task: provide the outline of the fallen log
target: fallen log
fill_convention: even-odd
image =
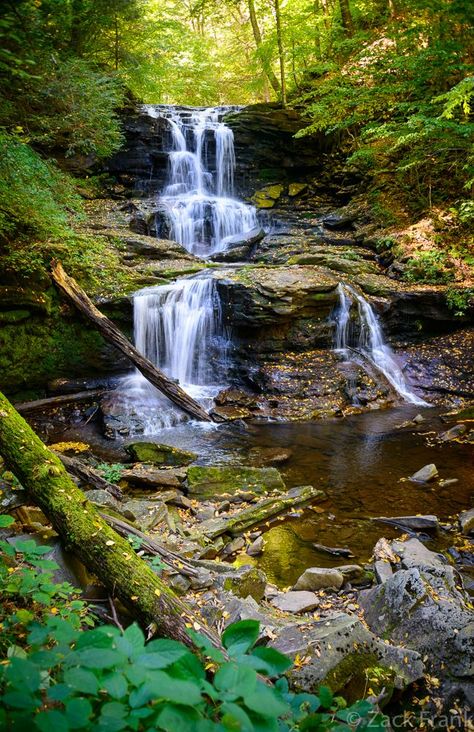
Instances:
[[[68,472],[78,478],[85,483],[93,486],[97,489],[105,490],[119,500],[123,500],[123,493],[119,487],[109,482],[96,471],[92,468],[88,466],[83,462],[75,458],[61,454],[56,453]]]
[[[58,456],[47,448],[26,422],[16,411],[4,395],[0,393],[0,452],[8,468],[26,489],[32,502],[42,510],[64,543],[105,586],[111,596],[118,598],[129,610],[150,636],[158,635],[178,640],[192,647],[192,641],[187,632],[187,627],[193,627],[208,637],[214,645],[220,647],[219,640],[200,618],[183,602],[172,591],[132,549],[128,541],[113,530],[68,475]]]
[[[105,393],[105,389],[95,389],[71,394],[67,394],[15,404],[15,409],[22,414],[29,413],[45,409],[49,409],[75,403],[86,402],[90,400],[94,400]]]
[[[62,293],[74,304],[76,308],[92,322],[104,339],[111,343],[133,363],[146,379],[176,405],[196,419],[203,421],[211,421],[210,415],[174,381],[168,377],[145,357],[137,351],[116,325],[99,311],[73,278],[67,275],[60,262],[53,262],[52,275],[54,281]]]

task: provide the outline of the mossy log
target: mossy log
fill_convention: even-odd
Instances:
[[[64,543],[107,588],[111,596],[118,598],[148,632],[149,636],[154,634],[175,639],[193,645],[186,628],[194,627],[207,636],[218,646],[219,641],[200,618],[170,590],[167,586],[133,550],[128,541],[110,528],[93,505],[69,477],[59,457],[43,444],[39,437],[0,392],[0,453],[9,469],[26,489],[32,502],[38,506],[49,519]]]
[[[60,262],[54,262],[52,268],[52,278],[62,293],[64,293],[77,309],[91,321],[102,336],[128,358],[153,386],[154,386],[176,405],[193,417],[201,421],[211,421],[210,417],[204,409],[181,388],[176,382],[169,378],[145,357],[137,351],[116,325],[98,310],[87,295],[79,286],[76,281],[66,273]]]

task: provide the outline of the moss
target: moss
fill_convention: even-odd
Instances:
[[[187,466],[197,458],[196,453],[180,449],[169,445],[150,442],[136,442],[128,445],[126,449],[133,459],[137,461],[149,464],[168,466]]]
[[[364,653],[357,652],[348,655],[335,666],[324,680],[324,684],[330,687],[334,693],[344,689],[345,696],[349,701],[363,698],[370,687],[376,696],[385,688],[385,699],[393,693],[396,672],[388,667],[382,667],[376,655],[368,652]]]
[[[250,492],[254,494],[259,494],[276,489],[281,491],[285,489],[285,485],[278,470],[273,468],[230,467],[202,466],[194,466],[188,469],[188,489],[190,494],[197,495],[201,498],[212,498],[216,495],[225,494],[233,494],[239,491]]]

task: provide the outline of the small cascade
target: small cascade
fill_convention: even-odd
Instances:
[[[198,277],[190,279],[183,279],[172,284],[144,289],[134,295],[134,336],[136,348],[169,376],[179,381],[182,388],[207,409],[211,407],[214,397],[223,387],[227,361],[228,343],[222,321],[220,304],[215,281],[212,277]],[[165,397],[160,394],[138,371],[125,379],[124,390],[127,395],[129,409],[139,414],[145,426],[145,434],[152,434],[161,429],[173,426],[187,420],[186,416]]]
[[[360,355],[385,377],[399,396],[408,402],[420,406],[429,406],[427,402],[418,397],[410,388],[390,346],[385,342],[381,326],[373,309],[368,301],[347,284],[339,283],[337,290],[339,299],[339,304],[335,314],[336,320],[336,326],[334,340],[334,350],[343,356],[344,360],[352,360],[353,355]],[[357,304],[357,320],[354,324],[351,320],[351,309]]]
[[[146,106],[148,114],[166,119],[169,125],[168,164],[167,181],[160,199],[169,228],[169,237],[182,245],[191,253],[204,257],[226,250],[226,239],[251,231],[257,224],[256,208],[234,198],[234,180],[235,158],[233,132],[222,120],[222,116],[230,108],[190,109],[179,110],[165,106]]]

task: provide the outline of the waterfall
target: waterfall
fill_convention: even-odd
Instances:
[[[227,364],[228,343],[223,325],[220,304],[215,279],[207,276],[180,280],[172,284],[148,288],[137,292],[134,296],[134,338],[137,349],[169,376],[179,381],[181,387],[208,410],[212,405],[214,396],[224,387]],[[145,434],[154,434],[160,429],[173,426],[188,418],[156,389],[137,371],[126,379],[125,388],[129,402],[129,408],[139,412],[145,427]]]
[[[405,401],[420,406],[429,406],[426,402],[417,396],[411,389],[405,378],[392,350],[385,341],[380,323],[370,303],[361,295],[348,285],[339,283],[337,290],[339,299],[339,303],[336,313],[336,325],[334,341],[335,351],[341,354],[345,360],[350,360],[352,352],[359,353],[366,359],[381,373],[394,389]],[[351,318],[351,308],[357,303],[357,327],[352,327]]]
[[[233,132],[221,119],[227,108],[193,109],[177,110],[173,107],[148,105],[144,108],[151,116],[165,118],[169,125],[169,139],[166,151],[168,155],[167,181],[159,200],[169,227],[169,238],[175,240],[192,253],[204,257],[225,250],[227,239],[240,234],[244,235],[257,226],[256,208],[234,198],[234,181],[235,157]]]

